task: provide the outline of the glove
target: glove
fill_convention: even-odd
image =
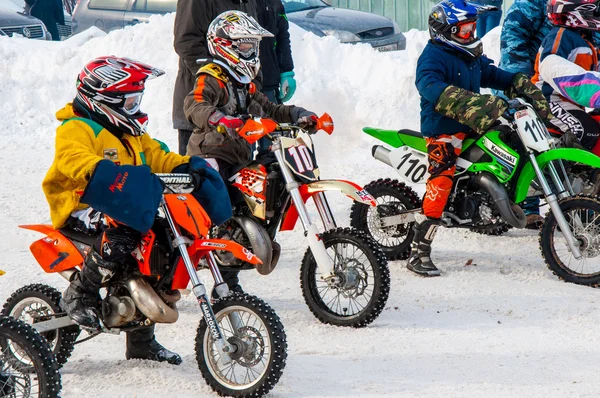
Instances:
[[[296,89],[296,82],[294,78],[295,74],[292,70],[288,72],[285,72],[280,75],[280,90],[279,97],[282,102],[286,102],[290,100],[294,94]]]
[[[318,122],[318,118],[316,114],[310,111],[305,110],[299,114],[296,123],[298,126],[310,132],[316,132],[315,128]]]
[[[224,128],[227,133],[230,137],[234,138],[238,137],[237,131],[244,125],[244,121],[241,119],[233,116],[229,116],[219,111],[215,111],[209,118],[208,124],[212,126],[217,127],[217,130],[220,130],[219,127]]]
[[[159,178],[153,174],[148,166],[138,166],[126,165],[118,166],[110,160],[101,160],[97,164],[82,196],[79,202],[84,203],[118,221],[142,233],[146,233],[152,226],[162,197],[163,185]]]
[[[445,116],[455,120],[467,126],[479,134],[484,134],[493,126],[496,121],[508,108],[506,101],[499,97],[487,94],[483,95],[474,93],[470,91],[454,86],[448,86],[441,94],[435,106],[435,111]]]
[[[510,99],[521,97],[528,101],[534,108],[542,120],[549,122],[553,117],[550,111],[550,107],[542,92],[532,83],[528,76],[523,73],[517,73],[513,79],[510,87],[505,91],[505,95]]]
[[[227,187],[223,181],[218,171],[211,167],[209,163],[204,159],[198,156],[191,156],[188,164],[183,164],[176,167],[171,171],[174,173],[188,173],[192,176],[195,185],[194,196],[202,206],[209,216],[213,224],[217,225],[221,224],[232,217],[232,208]]]

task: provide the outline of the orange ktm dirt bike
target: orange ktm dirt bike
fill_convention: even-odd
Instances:
[[[116,334],[157,323],[175,323],[179,315],[176,304],[181,298],[180,289],[185,289],[190,281],[203,317],[198,328],[195,342],[196,358],[200,371],[210,387],[220,395],[235,396],[263,396],[276,385],[286,364],[287,352],[286,334],[279,318],[271,307],[257,297],[230,292],[223,280],[213,253],[217,249],[256,267],[261,267],[261,260],[249,250],[234,242],[207,238],[212,221],[191,193],[194,189],[193,178],[187,174],[157,174],[166,186],[154,225],[142,238],[130,261],[121,265],[122,270],[102,286],[107,290],[101,306],[101,327],[81,341],[76,341],[81,329],[60,308],[61,294],[52,287],[36,284],[23,287],[14,293],[3,307],[2,313],[25,320],[47,338],[60,365],[66,362],[76,344],[102,333]],[[68,230],[56,230],[46,225],[25,225],[21,228],[42,232],[46,236],[31,245],[30,250],[45,272],[59,274],[68,280],[83,265],[85,254],[95,242],[96,237]],[[219,299],[212,304],[204,285],[197,274],[197,265],[202,260],[213,276]]]
[[[61,382],[58,366],[47,341],[34,329],[29,324],[11,317],[0,315],[0,398],[56,398],[60,396]],[[4,271],[0,270],[0,276],[4,275]]]
[[[339,326],[363,327],[374,321],[383,310],[388,298],[390,283],[386,257],[375,242],[363,232],[348,228],[338,228],[325,195],[325,191],[340,191],[355,201],[367,205],[376,206],[373,197],[356,184],[342,180],[321,180],[311,136],[306,130],[296,125],[278,124],[271,119],[249,118],[237,133],[251,144],[265,136],[272,141],[269,152],[239,169],[229,180],[234,218],[210,232],[212,236],[234,240],[252,250],[271,271],[279,259],[279,244],[274,241],[278,230],[285,231],[293,230],[299,218],[303,226],[308,247],[301,264],[301,287],[305,301],[313,314],[322,322]],[[311,220],[305,203],[310,197],[314,201],[325,231],[321,234]],[[234,258],[229,254],[217,252],[216,257],[220,264],[231,266],[239,266],[245,261]],[[329,115],[325,114],[317,122],[316,131],[323,130],[329,134],[333,133],[333,123]]]

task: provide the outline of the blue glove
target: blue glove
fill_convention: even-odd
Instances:
[[[214,224],[218,226],[232,217],[232,208],[227,187],[223,181],[219,173],[206,162],[203,158],[196,156],[192,156],[188,164],[184,164],[176,167],[172,172],[175,173],[189,173],[203,180],[193,193],[194,196],[202,206]]]
[[[286,102],[290,100],[294,94],[296,89],[296,82],[294,78],[295,74],[292,70],[289,72],[285,72],[280,75],[280,90],[279,97],[282,102]]]
[[[162,198],[163,186],[159,178],[153,174],[148,166],[138,166],[126,165],[118,166],[110,160],[101,160],[97,165],[88,183],[80,201],[118,221],[142,233],[146,233],[152,226]]]

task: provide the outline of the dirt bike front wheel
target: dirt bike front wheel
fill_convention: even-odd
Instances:
[[[0,316],[0,398],[58,398],[61,388],[61,381],[57,363],[46,341],[37,331],[27,324],[11,317]],[[16,360],[14,353],[18,353],[21,360]]]
[[[1,314],[7,316],[11,316],[33,326],[37,322],[45,321],[51,319],[55,314],[64,312],[60,307],[61,293],[52,287],[42,284],[33,284],[22,287],[12,294],[3,306]],[[45,332],[41,334],[48,342],[57,362],[59,367],[66,363],[73,351],[76,340],[80,333],[80,328],[77,326],[68,326],[70,327]]]
[[[579,246],[582,256],[579,260],[574,257],[563,235],[555,217],[551,211],[547,214],[546,219],[540,232],[540,248],[545,261],[549,269],[562,280],[572,283],[596,287],[600,286],[600,200],[578,196],[561,200],[560,207]]]
[[[229,363],[223,363],[215,340],[207,325],[206,320],[202,319],[198,328],[195,347],[197,362],[201,373],[209,386],[220,395],[236,397],[259,397],[268,393],[277,383],[283,372],[287,357],[287,343],[285,331],[279,318],[272,308],[259,298],[245,294],[234,293],[228,296],[217,300],[212,307],[217,321],[225,339],[236,349],[229,355],[231,359]]]
[[[413,223],[402,224],[385,227],[381,227],[381,218],[397,215],[410,210],[421,208],[421,202],[417,194],[409,186],[396,180],[386,179],[379,179],[368,184],[363,188],[374,197],[377,203],[376,207],[356,202],[352,205],[351,214],[351,227],[364,232],[377,242],[389,261],[407,259],[410,253],[410,247],[414,234],[412,227]]]
[[[340,228],[324,232],[320,237],[333,264],[335,276],[334,280],[324,280],[310,248],[306,252],[301,265],[301,287],[305,301],[311,311],[321,322],[338,326],[357,327],[364,327],[373,322],[383,310],[388,299],[390,286],[389,271],[385,255],[374,240],[361,231],[348,228]]]

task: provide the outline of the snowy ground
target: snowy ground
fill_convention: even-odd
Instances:
[[[390,263],[392,286],[387,308],[370,327],[358,331],[319,324],[306,309],[299,287],[299,260],[307,247],[298,231],[280,235],[284,254],[275,273],[266,278],[254,273],[243,273],[244,289],[270,302],[284,322],[289,342],[289,358],[285,372],[271,397],[492,396],[597,396],[600,391],[596,379],[600,355],[599,290],[561,283],[543,266],[535,233],[514,231],[503,237],[489,238],[458,230],[443,230],[434,243],[434,258],[445,273],[440,278],[428,280],[410,275],[401,262]],[[42,281],[62,289],[67,285],[60,278],[43,275],[27,249],[38,234],[17,229],[18,224],[48,222],[48,210],[39,184],[53,158],[54,112],[73,97],[75,77],[85,62],[96,56],[112,54],[131,57],[165,69],[168,75],[150,83],[143,105],[150,115],[153,134],[175,148],[176,137],[170,125],[172,87],[176,72],[176,57],[172,49],[172,16],[154,18],[149,25],[140,25],[107,35],[90,30],[63,43],[50,43],[0,37],[0,162],[0,218],[3,227],[0,232],[1,267],[9,273],[0,280],[0,303],[21,285]],[[340,45],[332,39],[320,39],[293,29],[293,44],[299,88],[294,102],[319,112],[330,111],[337,125],[333,137],[317,137],[319,161],[325,176],[352,179],[362,184],[379,177],[392,176],[391,170],[369,157],[372,141],[361,133],[361,126],[370,125],[394,128],[418,128],[418,97],[413,86],[416,61],[428,38],[424,32],[409,32],[407,52],[380,54],[365,46]],[[63,369],[64,397],[214,397],[200,376],[194,359],[193,338],[201,314],[190,296],[182,301],[180,322],[172,326],[157,326],[158,340],[182,354],[185,364],[178,366],[124,360],[124,337],[102,336],[78,347]],[[335,198],[333,205],[341,225],[346,225],[350,202]],[[497,30],[486,39],[486,50],[497,60],[499,39]],[[464,266],[470,258],[477,266]]]

